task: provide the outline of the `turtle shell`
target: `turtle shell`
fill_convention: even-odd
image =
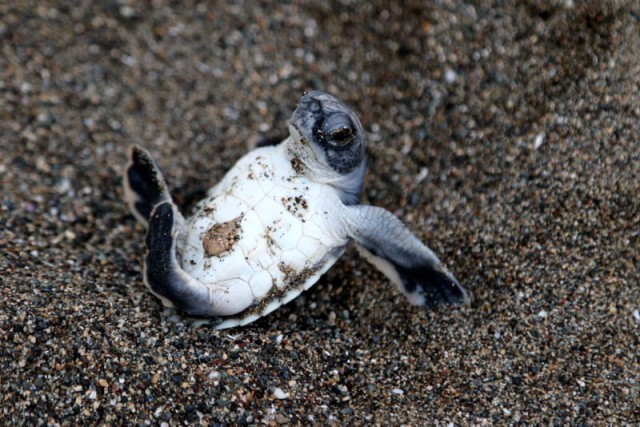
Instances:
[[[183,270],[203,283],[218,287],[246,287],[246,292],[232,292],[236,299],[221,302],[241,311],[226,319],[219,327],[228,327],[245,324],[265,315],[293,299],[316,282],[344,252],[348,239],[339,219],[342,203],[337,192],[330,185],[317,183],[309,179],[297,159],[287,154],[286,142],[279,145],[259,148],[245,155],[225,176],[221,182],[209,190],[207,197],[199,203],[195,214],[186,220],[178,239],[177,254]]]

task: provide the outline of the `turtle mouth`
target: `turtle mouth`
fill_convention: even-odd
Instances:
[[[293,139],[301,144],[306,145],[308,145],[307,139],[304,136],[297,125],[292,121],[291,120],[289,124],[290,130],[290,134],[293,138]]]

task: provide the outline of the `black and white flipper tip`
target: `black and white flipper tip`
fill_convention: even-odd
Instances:
[[[154,207],[160,203],[171,200],[165,181],[158,166],[149,153],[137,145],[133,145],[130,150],[129,156],[129,160],[124,170],[123,178],[124,184],[124,196],[131,212],[143,225],[148,226],[149,218]]]
[[[348,207],[347,222],[351,237],[355,240],[360,254],[390,279],[407,298],[411,304],[432,307],[441,304],[469,304],[473,297],[451,274],[444,269],[436,255],[418,239],[390,212],[378,207],[357,205]]]

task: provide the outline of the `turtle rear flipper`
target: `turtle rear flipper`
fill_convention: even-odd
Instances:
[[[224,286],[216,284],[204,283],[184,271],[178,262],[176,255],[176,245],[179,232],[181,217],[175,205],[168,200],[155,206],[149,217],[148,228],[146,239],[147,253],[144,261],[144,277],[145,283],[152,293],[158,297],[166,307],[174,307],[190,316],[203,317],[221,317],[233,315],[245,309],[253,303],[253,296],[247,283],[240,279],[226,279]]]
[[[124,171],[124,185],[125,199],[129,206],[131,213],[143,224],[147,226],[151,212],[156,205],[162,202],[171,200],[165,181],[158,166],[149,153],[137,145],[133,145],[130,150],[129,161]]]
[[[416,237],[391,213],[379,207],[357,205],[349,207],[347,218],[350,236],[355,240],[360,254],[375,266],[393,282],[412,304],[417,305],[434,306],[442,303],[457,304],[469,303],[472,297],[449,272],[444,269],[436,255]]]

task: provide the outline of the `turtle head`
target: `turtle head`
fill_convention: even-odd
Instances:
[[[307,166],[315,172],[316,177],[326,177],[325,182],[332,184],[344,193],[343,202],[357,202],[363,184],[365,167],[365,152],[366,142],[361,123],[355,113],[348,107],[331,95],[318,91],[312,91],[304,95],[300,101],[290,120],[290,130],[294,144],[298,147],[297,152],[306,151],[303,160],[314,160],[311,162],[307,161]],[[321,174],[318,169],[323,169]]]

